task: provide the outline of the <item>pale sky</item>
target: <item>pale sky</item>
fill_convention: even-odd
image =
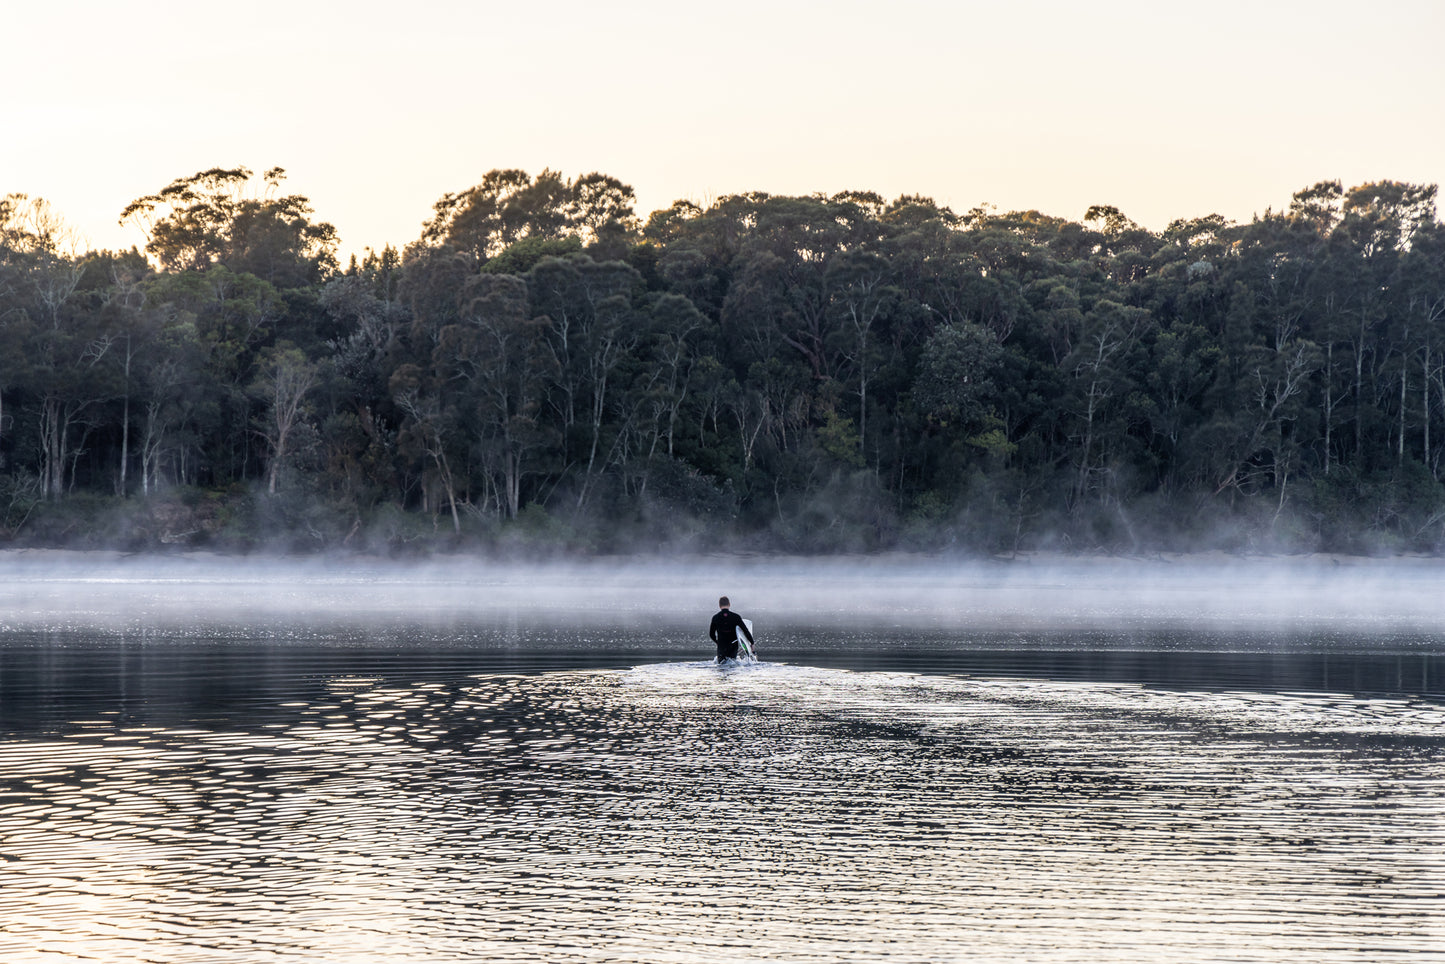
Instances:
[[[319,218],[337,226],[344,254],[414,241],[439,196],[475,185],[490,168],[609,173],[635,188],[640,217],[682,198],[702,203],[745,190],[795,194],[853,189],[928,195],[960,212],[984,203],[1080,219],[1090,204],[1112,204],[1148,228],[1213,213],[1244,221],[1319,180],[1445,182],[1445,0],[1230,0],[1190,4],[1155,0],[940,2],[936,0],[736,0],[708,5],[656,0],[404,0],[257,0],[241,5],[98,0],[7,3],[0,190],[43,197],[95,247],[129,247],[143,238],[115,222],[126,204],[180,177],[214,166],[285,167],[290,191],[310,197]]]

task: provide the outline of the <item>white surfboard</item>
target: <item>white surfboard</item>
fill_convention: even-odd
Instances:
[[[742,622],[745,626],[747,630],[747,636],[740,630],[736,631],[736,636],[739,646],[741,655],[755,660],[756,656],[747,638],[753,631],[753,624],[751,620],[743,618]]]

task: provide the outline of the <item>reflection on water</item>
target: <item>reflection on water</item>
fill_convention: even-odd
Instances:
[[[624,652],[620,638],[576,635],[565,647],[435,637],[352,649],[315,641],[114,644],[54,635],[11,640],[0,652],[0,953],[5,961],[724,961],[1357,961],[1441,959],[1445,933],[1445,707],[1424,674],[1445,672],[1419,645],[1399,648],[1399,688],[1366,657],[1334,654],[1337,686],[1320,680],[1319,654],[1154,653],[984,649],[945,655],[935,639],[898,638],[891,670],[796,643],[814,656],[721,671],[666,637],[644,641],[645,658]]]

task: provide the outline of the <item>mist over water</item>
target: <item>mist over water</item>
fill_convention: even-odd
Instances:
[[[0,555],[0,958],[9,962],[367,961],[1155,961],[1361,962],[1445,959],[1445,624],[1438,562],[1430,561],[1019,561],[687,559],[540,566],[455,560],[426,564]],[[704,630],[720,592],[756,624],[762,664],[714,667]]]
[[[720,594],[730,595],[738,609],[774,628],[832,626],[939,628],[961,632],[1003,630],[1247,629],[1289,633],[1336,629],[1352,633],[1445,632],[1445,562],[1436,559],[1230,558],[956,561],[907,557],[794,559],[756,558],[607,559],[551,564],[492,562],[461,558],[423,563],[308,561],[191,556],[147,558],[98,553],[60,554],[0,553],[0,612],[9,628],[43,628],[56,619],[108,633],[162,627],[275,621],[297,630],[315,621],[354,620],[374,627],[519,617],[529,622],[685,627],[704,623]]]

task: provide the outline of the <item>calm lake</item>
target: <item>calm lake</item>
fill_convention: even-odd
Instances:
[[[1437,562],[1241,561],[967,565],[913,560],[789,561],[710,560],[559,567],[259,564],[17,555],[0,560],[0,960],[20,962],[245,962],[1190,961],[1368,962],[1445,960],[1445,573]],[[722,591],[757,625],[760,664],[711,666],[706,624]]]

